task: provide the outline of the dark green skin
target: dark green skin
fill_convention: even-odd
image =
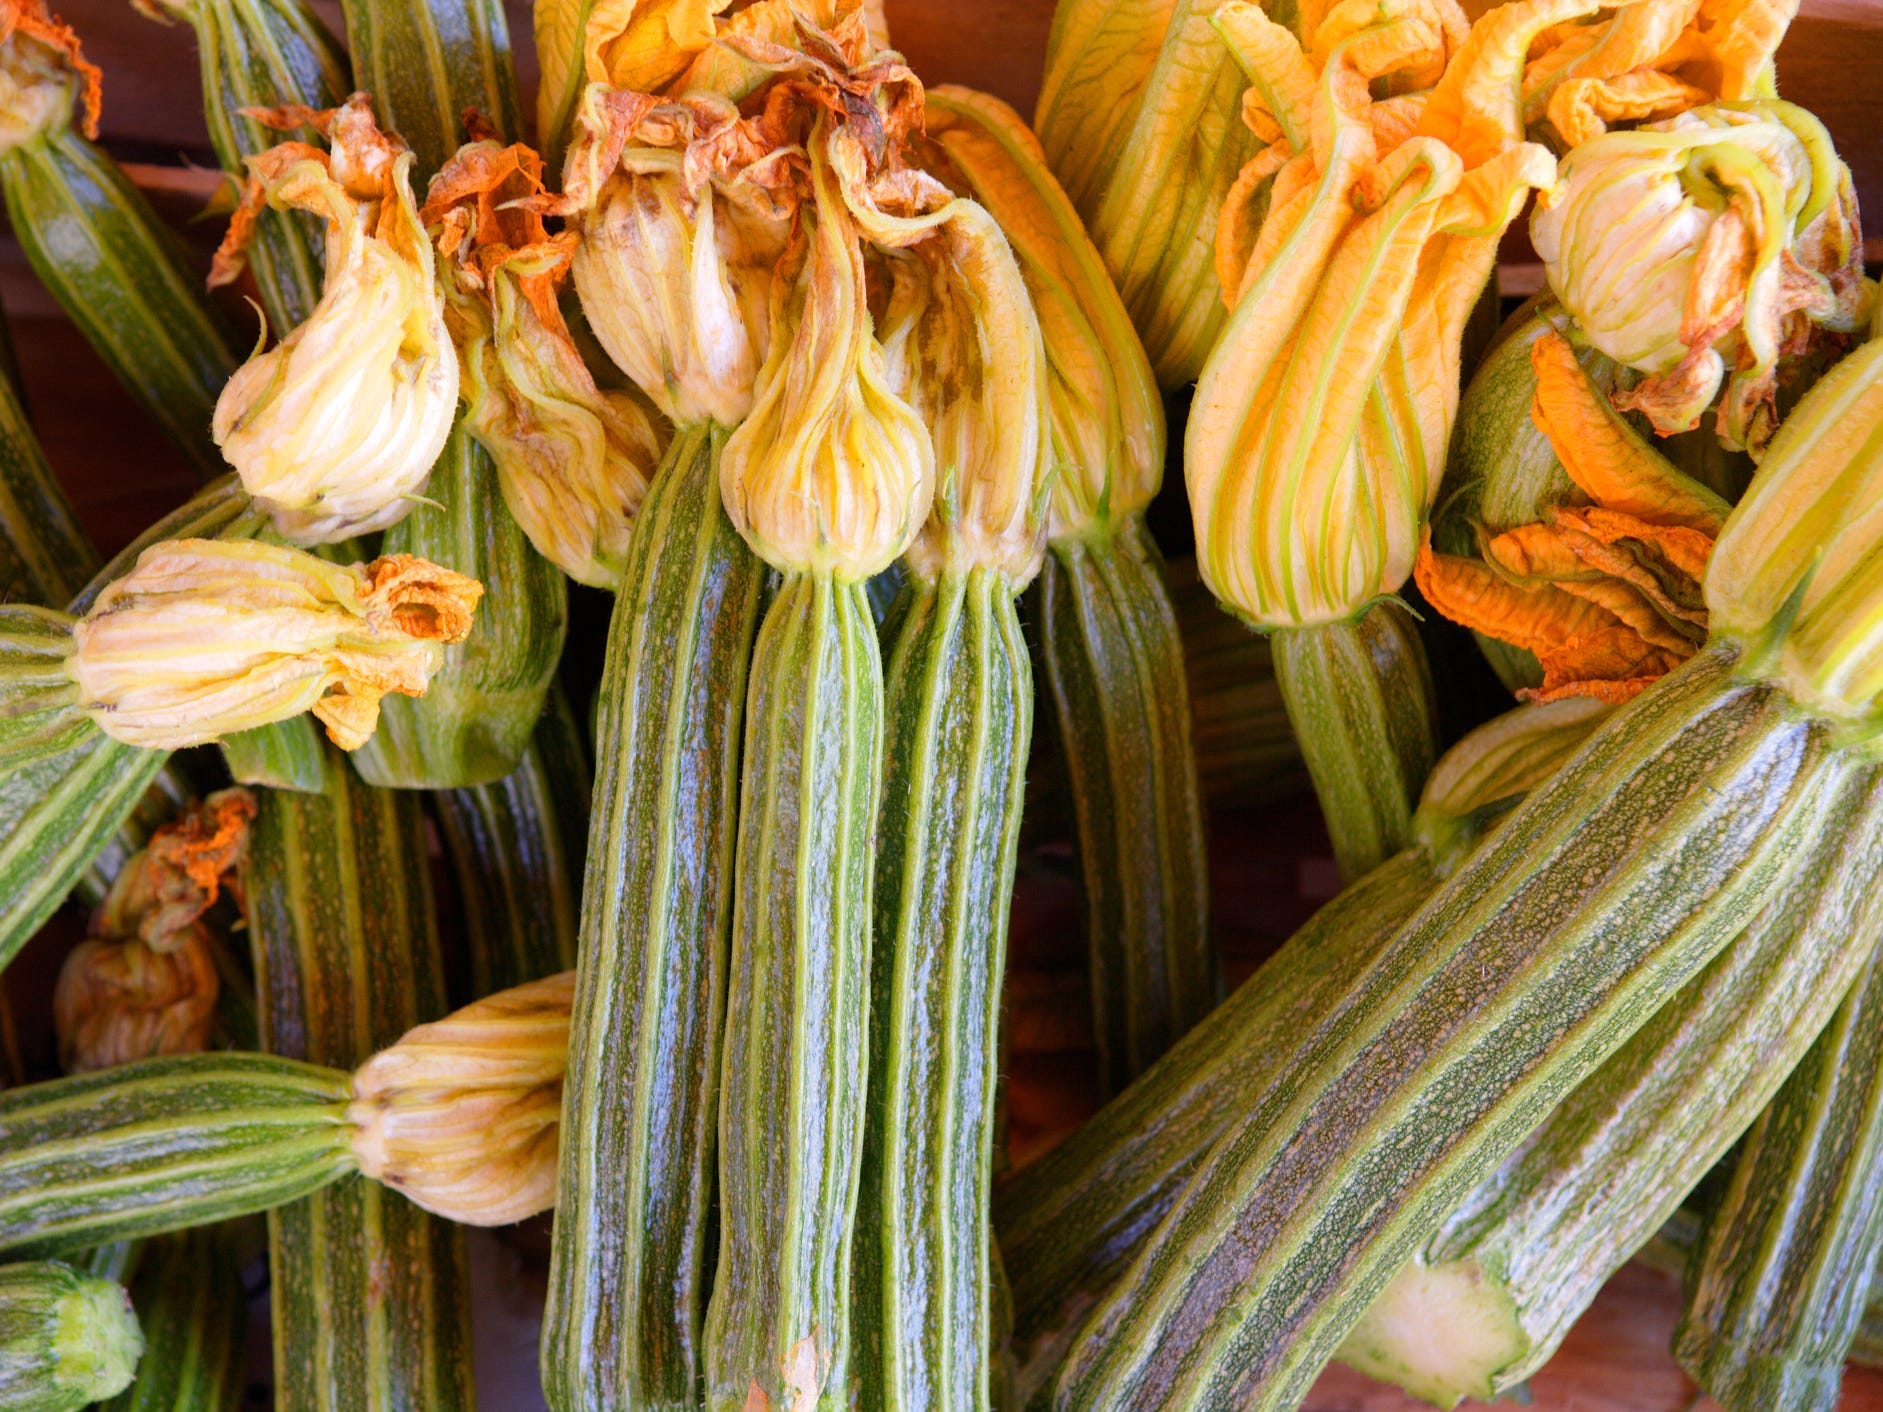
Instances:
[[[270,1052],[349,1071],[416,1024],[441,1017],[447,1010],[417,795],[363,786],[337,751],[330,751],[326,789],[316,794],[264,791],[251,833],[244,878],[264,1045]],[[440,1412],[473,1406],[469,1349],[470,1295],[462,1231],[357,1174],[269,1214],[277,1406],[283,1412],[352,1412],[368,1407]]]
[[[991,1405],[999,1339],[993,1299],[997,1254],[990,1223],[1001,984],[1032,718],[1032,676],[1011,586],[999,571],[986,567],[913,577],[886,670],[887,743],[878,830],[870,1007],[869,1114],[858,1212],[853,1324],[858,1408],[978,1411]]]
[[[580,957],[564,1099],[557,1214],[540,1366],[546,1398],[558,1412],[606,1412],[698,1406],[701,1375],[700,1331],[708,1286],[727,941],[733,908],[733,850],[747,684],[765,572],[720,505],[718,471],[724,431],[680,428],[637,517],[610,630],[597,725],[597,765],[581,911]]]
[[[1733,1162],[1732,1176],[1688,1271],[1686,1306],[1674,1340],[1676,1357],[1695,1380],[1727,1412],[1827,1412],[1836,1405],[1845,1360],[1856,1337],[1883,1243],[1883,957],[1873,953],[1836,1015],[1750,1131]]]
[[[1429,853],[1416,847],[1394,857],[1328,903],[1267,962],[1138,1079],[1063,1142],[1004,1182],[996,1196],[994,1220],[1015,1302],[1013,1338],[1022,1396],[1030,1396],[1053,1372],[1080,1320],[1126,1270],[1213,1144],[1262,1095],[1288,1083],[1299,1058],[1340,1015],[1336,1003],[1389,937],[1440,883]]]
[[[265,1210],[296,1199],[354,1170],[345,1115],[351,1077],[343,1072],[265,1055],[210,1053],[144,1060],[106,1070],[78,1074],[0,1093],[0,1250],[12,1256],[64,1255],[111,1241],[204,1224]]]
[[[1218,966],[1209,937],[1207,859],[1181,641],[1161,558],[1138,516],[1111,528],[1051,543],[1036,590],[1040,649],[1072,792],[1083,883],[1094,1027],[1103,1093],[1119,1092],[1214,1006],[1219,996]]]
[[[95,568],[99,559],[44,455],[11,379],[0,376],[0,603],[25,602],[45,606],[64,605],[84,587],[85,579]]]
[[[704,1335],[708,1409],[742,1409],[754,1385],[776,1407],[792,1406],[785,1379],[804,1340],[814,1340],[819,1409],[852,1405],[851,1263],[866,1109],[873,858],[884,740],[882,665],[865,589],[825,574],[786,574],[759,630],[749,681],[720,1109],[719,1253]]]
[[[1388,944],[1348,998],[1345,1022],[1303,1059],[1287,1092],[1257,1104],[1217,1143],[1132,1268],[1087,1322],[1056,1387],[1059,1408],[1250,1407],[1272,1412],[1296,1406],[1368,1302],[1474,1184],[1718,951],[1787,877],[1841,778],[1856,765],[1776,688],[1737,681],[1731,649],[1712,648],[1671,674],[1610,720],[1556,777],[1534,793]]]
[[[552,684],[548,706],[516,770],[495,783],[439,792],[434,798],[437,822],[457,880],[474,993],[478,997],[576,968],[583,862],[587,847],[591,770],[577,721],[562,689]]]
[[[207,482],[227,470],[209,434],[215,403],[237,361],[218,318],[204,296],[200,277],[145,199],[101,150],[70,128],[64,127],[0,154],[0,186],[11,224],[38,277],[149,417],[177,444]]]
[[[246,1369],[247,1299],[230,1230],[212,1227],[185,1232],[150,1244],[140,1259],[130,1294],[145,1336],[145,1352],[132,1385],[100,1407],[100,1412],[236,1412],[242,1405]]]
[[[1409,844],[1412,812],[1437,755],[1437,705],[1425,652],[1409,613],[1398,602],[1382,600],[1351,622],[1275,631],[1270,638],[1275,676],[1321,808],[1343,879],[1354,881]]]

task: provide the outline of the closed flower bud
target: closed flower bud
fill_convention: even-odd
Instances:
[[[50,15],[43,0],[0,0],[0,154],[45,134],[65,127],[71,120],[75,99],[83,106],[83,131],[87,137],[96,137],[100,98],[100,72],[82,57],[74,31]]]
[[[80,705],[105,733],[129,744],[165,750],[201,743],[312,710],[337,745],[354,750],[372,734],[383,694],[421,695],[444,660],[444,645],[465,638],[483,588],[476,581],[408,555],[385,556],[366,565],[338,566],[293,549],[252,542],[185,540],[159,543],[144,551],[132,572],[109,585],[74,629],[74,648],[65,665],[79,689]]]
[[[402,519],[425,484],[457,413],[458,371],[435,282],[432,251],[409,188],[412,155],[398,140],[378,131],[366,95],[354,94],[341,108],[320,113],[288,108],[267,116],[281,126],[310,124],[331,136],[331,154],[300,142],[285,142],[248,160],[249,186],[212,273],[211,284],[234,279],[245,242],[264,203],[274,209],[309,211],[326,222],[323,292],[313,313],[272,348],[257,353],[234,373],[217,402],[212,431],[224,455],[285,537],[303,544],[331,542],[384,528]]]
[[[458,352],[470,431],[496,464],[507,507],[539,551],[577,581],[608,588],[619,581],[631,524],[665,444],[665,429],[630,391],[600,389],[582,360],[556,302],[577,238],[547,233],[541,213],[546,202],[540,158],[528,148],[481,141],[466,145],[434,179],[423,216],[444,257],[448,320]]]
[[[789,205],[781,193],[777,203],[767,183],[789,180],[787,158],[797,132],[768,107],[756,117],[745,117],[728,101],[704,95],[669,103],[596,86],[583,99],[565,173],[564,212],[581,238],[572,258],[574,283],[591,329],[615,363],[673,423],[736,426],[749,412],[767,341],[769,292],[789,228]]]
[[[1817,119],[1790,104],[1766,99],[1737,108],[1700,107],[1646,127],[1596,136],[1564,157],[1557,186],[1545,193],[1531,222],[1532,237],[1557,296],[1598,351],[1649,376],[1619,402],[1640,411],[1665,435],[1693,427],[1724,384],[1717,430],[1727,446],[1759,452],[1777,423],[1773,402],[1782,358],[1805,352],[1820,329],[1847,333],[1859,326],[1868,306],[1851,178]]]
[[[757,399],[750,415],[727,441],[721,464],[722,495],[730,518],[761,558],[783,571],[827,572],[844,581],[860,581],[880,571],[904,552],[929,513],[934,484],[933,448],[920,416],[894,390],[865,302],[864,265],[857,229],[829,160],[823,128],[811,146],[814,212],[807,210],[805,247],[793,253],[799,268],[773,301],[770,351],[759,375]]]
[[[550,1208],[554,1203],[558,1134],[575,977],[569,972],[491,995],[435,1023],[418,1026],[357,1070],[349,1119],[355,1126],[352,1144],[362,1172],[398,1190],[420,1206],[463,1224],[508,1224]]]
[[[144,1058],[200,1052],[207,1048],[213,1030],[220,983],[210,937],[201,927],[192,927],[162,951],[135,937],[124,939],[91,938],[69,953],[60,973],[53,1001],[61,1067],[71,1073],[106,1068]]]

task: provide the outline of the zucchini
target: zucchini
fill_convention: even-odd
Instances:
[[[1277,1094],[1252,1106],[1215,1145],[1129,1271],[1089,1318],[1057,1384],[1057,1406],[1294,1406],[1363,1310],[1472,1185],[1484,1179],[1548,1112],[1713,957],[1747,914],[1783,889],[1854,764],[1824,723],[1798,711],[1785,689],[1739,678],[1739,650],[1725,643],[1702,652],[1616,713],[1392,938],[1347,995],[1334,1033],[1312,1047]]]
[[[1883,958],[1875,954],[1874,931],[1857,930],[1847,940],[1853,950],[1870,950],[1868,963],[1830,1024],[1753,1127],[1733,1161],[1732,1176],[1689,1268],[1686,1303],[1673,1346],[1681,1365],[1726,1412],[1828,1412],[1837,1402],[1843,1367],[1859,1327],[1883,1242]],[[1874,887],[1875,868],[1859,862],[1860,887]]]
[[[1341,1024],[1340,1000],[1388,941],[1518,797],[1560,767],[1603,718],[1605,709],[1589,701],[1565,701],[1542,707],[1519,707],[1461,740],[1435,768],[1411,828],[1412,845],[1331,900],[1246,982],[1132,1085],[1062,1143],[1006,1180],[995,1196],[996,1229],[1012,1284],[1020,1391],[1028,1398],[1053,1371],[1081,1318],[1129,1266],[1217,1138],[1250,1106],[1289,1083],[1298,1061]]]
[[[100,1407],[100,1412],[237,1412],[243,1400],[248,1311],[246,1295],[230,1231],[211,1227],[154,1242],[142,1253],[130,1295],[144,1334],[145,1353],[133,1383]]]
[[[351,1077],[344,1072],[264,1055],[224,1053],[166,1057],[84,1073],[0,1093],[0,1249],[12,1256],[68,1255],[106,1242],[205,1224],[278,1206],[310,1193],[355,1169],[346,1119]]]
[[[45,457],[11,378],[0,376],[0,602],[25,602],[43,605],[65,604],[79,592],[99,559]]]
[[[997,567],[977,564],[929,574],[914,568],[885,675],[887,742],[878,841],[870,1010],[869,1110],[857,1220],[855,1310],[860,1408],[975,1408],[990,1407],[999,1344],[993,1296],[998,1260],[990,1224],[1000,997],[1032,711],[1032,680],[1010,578]]]
[[[263,792],[251,835],[244,885],[265,1047],[275,1055],[349,1069],[420,1021],[446,1009],[418,798],[409,794],[369,789],[354,779],[337,751],[328,751],[326,787],[318,794]],[[350,1177],[269,1215],[277,1399],[284,1412],[302,1408],[448,1409],[472,1406],[467,1273],[462,1233],[364,1178]]]
[[[1467,1197],[1416,1259],[1396,1277],[1348,1337],[1339,1356],[1354,1367],[1442,1406],[1467,1396],[1488,1400],[1525,1382],[1545,1363],[1605,1282],[1654,1232],[1752,1122],[1829,1019],[1883,929],[1883,899],[1874,888],[1870,861],[1883,855],[1883,775],[1863,770],[1845,788],[1786,891],[1548,1118],[1529,1139]]]
[[[726,433],[703,425],[679,428],[637,517],[611,624],[598,714],[595,787],[581,912],[580,961],[564,1101],[562,1158],[541,1365],[544,1393],[557,1412],[696,1407],[701,1374],[700,1327],[706,1300],[727,936],[732,911],[734,824],[748,674],[765,572],[721,509],[719,467]]]
[[[576,967],[581,869],[586,847],[591,772],[585,746],[568,700],[559,687],[552,687],[549,705],[516,769],[495,783],[439,792],[434,798],[437,821],[457,882],[474,995],[483,996]]]
[[[118,1392],[131,1380],[143,1350],[143,1338],[128,1298],[119,1285],[54,1261],[0,1265],[0,1402],[12,1412],[72,1412]]]
[[[1274,631],[1270,638],[1275,677],[1326,823],[1342,877],[1351,881],[1405,846],[1413,805],[1436,756],[1436,701],[1424,649],[1408,612],[1398,601],[1381,601],[1353,621]]]

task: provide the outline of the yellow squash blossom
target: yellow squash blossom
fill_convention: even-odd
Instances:
[[[433,180],[422,217],[436,237],[444,265],[447,317],[457,349],[470,432],[493,457],[505,502],[538,551],[579,582],[611,588],[620,576],[631,523],[665,443],[665,429],[632,392],[600,389],[580,357],[556,300],[577,238],[572,232],[549,235],[541,213],[547,203],[540,157],[528,148],[484,140],[465,145]]]
[[[1481,538],[1477,557],[1435,553],[1426,543],[1417,562],[1417,582],[1428,603],[1456,622],[1534,653],[1544,669],[1542,686],[1518,694],[1542,702],[1580,694],[1611,702],[1627,700],[1698,650],[1707,636],[1708,618],[1700,589],[1714,541],[1727,514],[1726,504],[1661,458],[1621,419],[1585,374],[1566,338],[1546,333],[1531,348],[1537,383],[1532,415],[1586,503],[1545,507],[1542,520]]]
[[[313,313],[272,348],[257,352],[232,376],[217,403],[212,431],[226,458],[285,537],[303,544],[331,542],[389,526],[407,514],[442,450],[456,411],[459,375],[435,281],[432,251],[409,186],[412,155],[399,140],[378,130],[367,95],[355,94],[336,110],[284,109],[260,116],[280,127],[311,125],[331,139],[331,153],[301,142],[284,142],[248,160],[249,185],[212,271],[211,284],[233,280],[261,207],[312,212],[325,221],[325,271],[322,295]]]
[[[1305,46],[1254,6],[1231,1],[1216,20],[1255,82],[1247,117],[1273,140],[1238,183],[1237,204],[1219,224],[1219,271],[1234,312],[1199,381],[1186,435],[1185,464],[1203,577],[1216,596],[1257,627],[1303,627],[1347,621],[1402,585],[1412,567],[1458,406],[1463,325],[1494,267],[1497,240],[1533,188],[1550,183],[1555,165],[1546,150],[1523,141],[1519,91],[1524,53],[1538,32],[1592,8],[1593,0],[1524,0],[1493,10],[1459,41],[1460,14],[1450,0],[1349,0],[1330,9]]]
[[[364,743],[377,725],[380,698],[389,692],[420,696],[444,661],[444,645],[464,640],[483,589],[476,581],[409,555],[386,556],[364,565],[339,566],[297,550],[260,543],[183,540],[157,543],[141,554],[133,571],[110,584],[72,629],[73,645],[64,667],[79,690],[79,706],[106,734],[131,745],[174,750],[310,711],[325,724],[334,743],[349,751]]]

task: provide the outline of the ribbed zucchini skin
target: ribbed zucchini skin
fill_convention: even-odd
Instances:
[[[1424,650],[1408,613],[1397,602],[1378,602],[1354,622],[1277,631],[1270,636],[1274,673],[1320,805],[1343,879],[1358,878],[1407,845],[1412,811],[1437,755],[1436,700]]]
[[[226,736],[218,746],[232,778],[238,783],[307,792],[318,791],[324,780],[325,735],[311,716],[302,715]]]
[[[1674,1339],[1675,1355],[1694,1380],[1728,1412],[1811,1412],[1835,1407],[1845,1359],[1860,1323],[1883,1241],[1883,959],[1873,952],[1840,1009],[1748,1135],[1734,1161],[1733,1174],[1689,1270],[1686,1308]],[[1875,887],[1875,868],[1864,866],[1865,882]],[[1870,938],[1852,936],[1853,947]]]
[[[285,1056],[349,1070],[420,1021],[438,1018],[446,1007],[417,797],[361,786],[337,752],[329,752],[327,787],[319,794],[265,792],[251,832],[245,886],[265,1048]],[[269,1216],[277,1403],[282,1412],[453,1409],[473,1406],[468,1336],[470,1298],[462,1233],[375,1183],[351,1176]]]
[[[138,1361],[142,1340],[127,1298],[119,1286],[56,1261],[0,1265],[0,1404],[13,1412],[75,1412],[101,1397],[109,1397],[125,1385]]]
[[[1057,1386],[1058,1407],[1294,1407],[1365,1306],[1471,1186],[1484,1178],[1547,1113],[1710,959],[1788,874],[1850,764],[1778,689],[1732,678],[1733,650],[1719,646],[1699,655],[1614,716],[1555,778],[1536,792],[1387,945],[1350,995],[1342,1025],[1304,1058],[1286,1095],[1257,1105],[1216,1145],[1126,1277],[1089,1320]]]
[[[1883,841],[1883,779],[1874,771],[1857,771],[1833,802],[1788,885],[1741,934],[1548,1117],[1532,1136],[1467,1198],[1425,1249],[1426,1266],[1467,1261],[1465,1281],[1491,1299],[1508,1298],[1523,1353],[1487,1383],[1444,1390],[1485,1398],[1525,1381],[1546,1362],[1607,1279],[1645,1243],[1754,1120],[1832,1015],[1883,930],[1883,897],[1873,884]],[[1361,1370],[1384,1378],[1393,1370],[1350,1358]],[[1343,1357],[1364,1339],[1364,1320]]]
[[[1050,1377],[1067,1340],[1096,1301],[1126,1270],[1218,1137],[1263,1096],[1290,1083],[1298,1058],[1341,1021],[1337,1002],[1397,929],[1439,885],[1439,876],[1423,848],[1399,854],[1328,902],[1268,961],[1137,1080],[1059,1145],[1003,1183],[995,1198],[996,1229],[1015,1304],[1014,1345],[1023,1396]]]
[[[236,1412],[242,1403],[247,1322],[246,1294],[228,1230],[211,1228],[186,1232],[151,1244],[140,1261],[130,1294],[145,1338],[145,1352],[132,1385],[101,1406],[101,1412]]]
[[[455,153],[463,138],[462,118],[466,108],[476,108],[508,140],[520,140],[522,128],[506,19],[500,0],[343,0],[342,9],[349,48],[354,58],[354,86],[373,94],[381,128],[399,133],[416,155],[413,177],[422,202],[427,180]]]
[[[63,605],[79,592],[98,558],[37,441],[12,380],[0,375],[0,602],[25,602],[43,605]]]
[[[996,1263],[990,1212],[1001,985],[1032,715],[1032,676],[1010,584],[992,568],[914,578],[885,675],[886,748],[876,867],[870,1010],[869,1110],[857,1226],[854,1340],[859,1408],[981,1409],[992,1405],[991,1377],[998,1352],[991,1301]]]
[[[883,675],[865,588],[817,574],[787,575],[759,628],[749,681],[720,1109],[720,1249],[705,1331],[708,1408],[742,1409],[754,1387],[775,1406],[847,1407],[852,1403],[851,1260],[865,1117],[873,859],[883,740]],[[820,1389],[814,1401],[790,1390],[792,1377]]]
[[[175,442],[207,481],[227,470],[209,434],[215,401],[237,363],[221,327],[203,295],[200,276],[189,269],[157,214],[104,153],[69,127],[9,149],[0,159],[0,185],[11,223],[36,274],[147,415]]]
[[[1049,547],[1037,587],[1040,646],[1072,789],[1085,899],[1090,979],[1102,1092],[1118,1092],[1213,1007],[1220,983],[1209,933],[1207,859],[1182,650],[1161,559],[1140,518],[1127,516],[1106,537],[1057,539]]]
[[[446,662],[422,698],[389,696],[382,701],[378,730],[351,758],[363,779],[380,787],[446,789],[495,782],[515,769],[542,714],[549,683],[559,661],[567,626],[567,581],[558,569],[537,553],[503,504],[493,462],[467,433],[459,419],[424,491],[438,506],[421,505],[384,535],[382,553],[411,553],[478,579],[489,590],[468,640],[446,648]]]
[[[637,517],[611,626],[598,715],[595,783],[581,913],[580,960],[565,1082],[559,1187],[541,1370],[546,1397],[559,1412],[698,1407],[702,1372],[699,1342],[708,1282],[727,939],[733,908],[733,849],[748,679],[765,571],[720,507],[718,471],[724,431],[681,427]]]
[[[189,1227],[266,1209],[312,1190],[353,1168],[344,1116],[350,1082],[344,1073],[262,1055],[198,1054],[156,1059],[62,1078],[0,1093],[0,1249],[16,1255],[59,1255],[127,1237]]]
[[[552,686],[548,706],[516,769],[496,783],[440,792],[435,796],[436,816],[458,885],[474,995],[480,997],[576,967],[582,866],[586,848],[591,772],[579,727],[562,689]]]

